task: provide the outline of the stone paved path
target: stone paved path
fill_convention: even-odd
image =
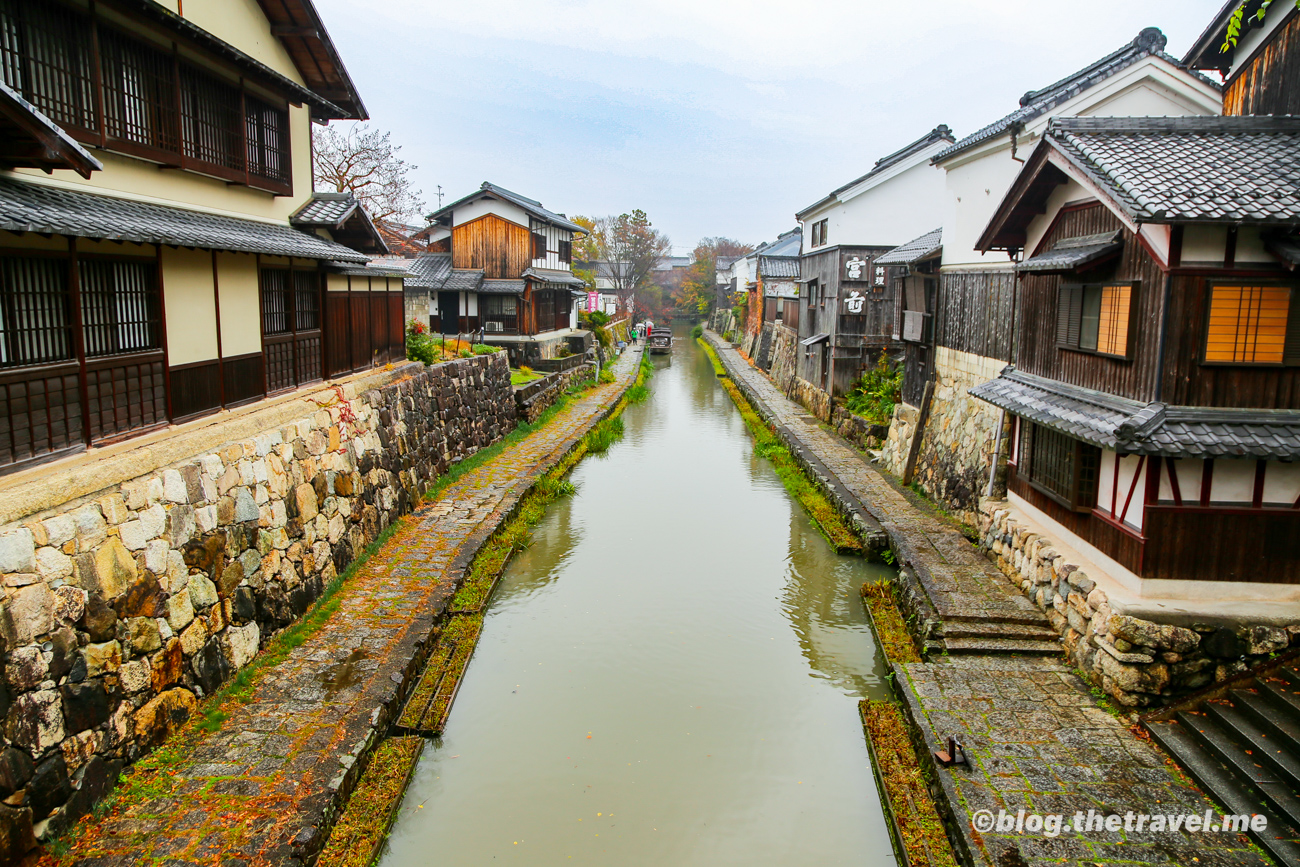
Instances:
[[[976,810],[1002,810],[1073,815],[1077,812],[1201,814],[1216,807],[1152,746],[1134,735],[1124,722],[1103,709],[1068,665],[1045,655],[947,655],[936,662],[895,665],[895,688],[912,723],[922,732],[930,755],[952,734],[966,745],[972,762],[970,768],[932,768],[944,794],[939,803],[973,863],[995,867],[1125,864],[1224,865],[1268,865],[1266,860],[1236,835],[1195,833],[1064,832],[1051,839],[1040,833],[981,833],[972,826]],[[943,633],[983,623],[1005,628],[1042,622],[1042,614],[956,528],[914,505],[845,441],[829,432],[712,332],[705,332],[733,379],[784,437],[793,444],[848,509],[867,513],[888,533],[902,569],[914,572]]]
[[[321,831],[358,774],[357,758],[385,735],[404,685],[418,675],[418,662],[435,623],[474,553],[536,479],[550,469],[610,409],[635,376],[641,353],[629,350],[616,366],[617,381],[590,391],[557,414],[550,423],[446,488],[437,501],[417,511],[340,592],[341,606],[322,628],[279,665],[260,674],[250,702],[239,707],[216,732],[202,737],[179,765],[149,781],[156,797],[91,824],[68,859],[78,864],[119,865],[146,863],[246,865],[299,863],[319,851],[326,835]]]

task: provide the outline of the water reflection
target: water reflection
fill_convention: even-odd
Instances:
[[[881,689],[882,670],[858,598],[858,587],[881,569],[831,552],[766,463],[756,458],[743,423],[692,338],[679,333],[672,362],[657,357],[652,399],[626,411],[626,438],[603,457],[583,462],[573,474],[578,494],[547,512],[531,547],[516,558],[503,579],[444,737],[424,753],[385,856],[384,867],[510,863],[521,865],[881,865],[894,863],[854,703]]]

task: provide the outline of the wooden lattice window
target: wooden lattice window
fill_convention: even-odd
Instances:
[[[320,291],[318,275],[316,271],[293,271],[294,299],[294,314],[295,330],[299,332],[320,329]]]
[[[262,330],[264,335],[277,335],[291,332],[290,306],[291,302],[290,293],[291,280],[289,271],[280,269],[264,269],[261,273]]]
[[[531,233],[532,245],[532,259],[544,259],[547,255],[547,243],[545,235],[535,232]]]
[[[1057,326],[1056,338],[1059,347],[1127,358],[1131,328],[1131,310],[1135,286],[1127,285],[1063,285],[1058,291]]]
[[[79,263],[80,292],[85,353],[87,358],[162,349],[161,306],[159,302],[156,266],[152,261],[139,263],[115,261],[83,260]]]
[[[1017,472],[1032,486],[1074,511],[1089,511],[1096,505],[1101,452],[1097,447],[1072,438],[1058,431],[1027,421],[1022,421],[1021,430],[1022,437]]]
[[[284,185],[291,182],[290,169],[288,112],[245,93],[248,171],[250,175],[271,180]]]
[[[0,330],[4,338],[0,342],[0,366],[5,368],[67,361],[75,358],[71,297],[67,276],[67,260],[51,258],[32,258],[0,257]]]
[[[1296,311],[1292,310],[1291,300],[1292,290],[1286,286],[1212,286],[1211,291],[1204,361],[1214,363],[1292,364],[1300,363],[1300,328],[1290,322]]]
[[[181,137],[184,155],[189,158],[236,171],[242,172],[245,166],[240,115],[240,89],[191,66],[183,64],[180,68],[181,120]]]
[[[485,324],[485,332],[503,333],[512,334],[517,332],[517,298],[513,295],[502,295],[480,294],[479,299],[479,310],[482,320]],[[485,323],[494,323],[500,327],[490,327]]]
[[[179,152],[174,65],[171,55],[160,49],[107,29],[101,29],[100,33],[105,109],[105,130],[108,137],[174,153]]]
[[[0,0],[0,78],[58,124],[84,129],[97,128],[90,33],[84,22],[84,17],[69,9],[48,2],[40,3],[29,0]]]

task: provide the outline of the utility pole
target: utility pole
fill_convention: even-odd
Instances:
[[[437,187],[438,206],[441,210],[444,195],[443,190],[440,184]]]

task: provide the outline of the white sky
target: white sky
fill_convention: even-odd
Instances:
[[[641,207],[684,255],[702,235],[724,235],[757,244],[794,225],[794,212],[869,169],[875,160],[945,122],[960,137],[1014,110],[1022,93],[1044,87],[1127,43],[1145,26],[1159,26],[1169,38],[1168,52],[1180,58],[1222,5],[1220,0],[1094,0],[1088,3],[1018,0],[942,0],[926,4],[842,0],[802,3],[719,0],[479,0],[457,3],[416,0],[317,0],[317,5],[377,127],[391,131],[432,207],[440,183],[449,202],[490,180],[568,214],[604,215]]]

